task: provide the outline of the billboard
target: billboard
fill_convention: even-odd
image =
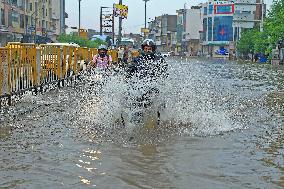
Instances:
[[[213,40],[216,41],[233,41],[233,29],[232,24],[233,20],[233,16],[218,16],[214,17],[214,26],[213,32],[214,30]]]
[[[234,14],[234,4],[214,4],[214,14]]]
[[[114,16],[117,17],[121,17],[122,19],[126,19],[128,15],[128,6],[119,4],[114,4]]]

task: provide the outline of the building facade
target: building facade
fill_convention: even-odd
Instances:
[[[186,51],[185,51],[188,56],[196,56],[200,50],[201,49],[200,44],[200,32],[202,32],[202,23],[201,10],[202,6],[192,6],[191,9],[186,9],[186,12],[185,17],[186,15],[185,24],[185,31],[183,32],[182,41],[183,46],[185,46]]]
[[[213,57],[215,56],[217,51],[221,49],[229,52],[230,44],[233,40],[233,19],[235,8],[234,1],[222,1],[210,0],[202,6],[203,21],[203,37],[202,50],[203,54]]]
[[[2,0],[0,3],[1,12],[0,17],[0,42],[1,46],[5,46],[9,42],[14,42],[12,41],[21,42],[30,42],[45,43],[51,41],[50,39],[59,34],[63,31],[57,28],[61,28],[60,23],[64,24],[64,30],[65,28],[65,6],[61,6],[66,3],[61,0]],[[60,9],[56,11],[59,12],[59,24],[54,25],[53,12],[55,5]],[[64,17],[60,16],[64,13]]]
[[[183,35],[186,31],[186,13],[187,9],[180,9],[176,11],[177,13],[177,29],[176,38],[177,42],[176,47],[176,54],[178,54],[182,52],[186,52],[187,51],[187,47],[181,44],[185,44],[183,42]]]
[[[65,0],[52,0],[52,26],[50,32],[50,36],[52,36],[52,39],[55,40],[56,40],[56,37],[61,34],[65,34],[66,33],[66,29],[67,27],[65,23],[65,19],[68,18],[68,15],[65,11]]]
[[[153,39],[155,41],[157,46],[161,46],[162,44],[162,16],[157,16],[159,17],[155,17],[155,19],[153,21],[149,22],[149,33],[148,38]]]
[[[234,41],[238,41],[241,37],[242,30],[251,29],[255,27],[260,27],[260,31],[261,29],[264,16],[265,18],[266,7],[262,0],[249,0],[251,1],[243,0],[235,0],[235,13],[233,18],[234,36]]]
[[[175,15],[169,15],[165,14],[167,15],[162,15],[162,23],[161,27],[162,27],[161,39],[161,43],[160,48],[159,46],[157,47],[161,50],[159,51],[165,52],[174,51],[176,47],[176,40],[177,22],[177,16]]]

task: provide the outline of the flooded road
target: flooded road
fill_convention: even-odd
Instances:
[[[277,188],[284,188],[284,68],[265,65],[228,63],[224,61],[206,61],[189,59],[191,60],[169,60],[169,76],[160,87],[160,99],[167,104],[162,113],[162,121],[160,126],[150,131],[140,133],[140,138],[132,141],[127,140],[131,134],[124,129],[116,126],[116,120],[123,107],[120,103],[126,89],[120,79],[115,77],[109,81],[98,91],[94,91],[87,82],[82,82],[77,86],[53,90],[41,95],[35,96],[27,94],[15,105],[7,109],[2,110],[0,120],[0,188],[100,188],[121,188],[125,189],[146,188],[173,188],[184,189],[189,188],[210,189]]]

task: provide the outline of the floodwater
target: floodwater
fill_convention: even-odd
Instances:
[[[134,131],[119,126],[116,120],[124,107],[120,102],[125,96],[127,89],[119,77],[115,76],[107,81],[98,92],[85,79],[77,85],[53,90],[37,96],[26,94],[14,106],[1,110],[0,121],[0,188],[31,189],[60,188],[96,188],[100,189],[115,188],[124,189],[147,188],[170,188],[185,189],[189,188],[208,189],[242,189],[246,188],[257,189],[284,188],[284,67],[273,67],[269,65],[250,64],[229,62],[218,60],[213,61],[189,59],[169,60],[169,77],[160,84],[160,100],[167,103],[161,114],[162,118],[159,127],[136,133],[134,140],[129,140]]]

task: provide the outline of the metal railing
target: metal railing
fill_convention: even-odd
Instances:
[[[98,50],[94,48],[85,48],[73,46],[63,46],[50,44],[37,46],[34,44],[14,43],[10,43],[4,48],[0,48],[0,99],[7,97],[8,99],[8,104],[11,105],[11,97],[14,95],[21,94],[26,91],[34,90],[36,92],[42,87],[51,83],[59,83],[70,78],[76,77],[83,68],[84,62],[91,62],[94,55],[97,54]],[[107,53],[112,56],[113,61],[117,61],[117,50],[111,50]]]

